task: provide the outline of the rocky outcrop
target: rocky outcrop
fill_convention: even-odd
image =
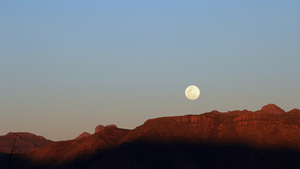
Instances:
[[[104,126],[102,125],[98,125],[95,129],[95,133],[96,133],[106,128],[117,128],[117,126],[113,124]]]
[[[105,127],[102,125],[98,125],[97,127],[96,125],[95,132],[96,133],[99,131],[103,130]]]
[[[91,134],[86,132],[84,132],[77,137],[74,139],[76,140],[86,137],[91,136]]]

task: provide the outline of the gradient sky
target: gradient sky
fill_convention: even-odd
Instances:
[[[93,134],[95,126],[100,124],[104,125],[115,124],[119,127],[131,129],[143,124],[147,119],[168,116],[174,116],[190,114],[200,114],[214,110],[225,112],[231,110],[258,110],[266,104],[273,103],[287,111],[300,106],[300,0],[227,1],[200,1],[196,0],[178,1],[89,1],[19,1],[0,1],[0,136],[10,132],[30,132],[56,141],[72,139],[85,131]],[[200,88],[201,94],[197,100],[191,101],[184,96],[185,87],[193,84]]]

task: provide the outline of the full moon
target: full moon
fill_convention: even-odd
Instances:
[[[185,91],[185,95],[188,99],[193,100],[197,99],[199,97],[200,93],[200,91],[198,87],[194,85],[191,85],[187,87]]]

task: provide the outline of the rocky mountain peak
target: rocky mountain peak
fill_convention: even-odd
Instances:
[[[95,129],[95,133],[96,133],[106,128],[116,128],[118,127],[114,124],[109,124],[111,125],[102,126],[104,125],[98,125]]]
[[[265,106],[263,106],[261,110],[270,114],[282,114],[286,113],[285,111],[276,105],[274,104],[269,104]]]
[[[86,137],[91,136],[91,134],[86,132],[83,132],[83,133],[79,135],[79,136],[74,139],[75,140],[76,140]]]
[[[105,127],[102,125],[98,125],[95,129],[95,133],[97,133],[99,131],[104,129]]]

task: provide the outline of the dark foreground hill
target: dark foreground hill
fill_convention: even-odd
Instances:
[[[275,169],[300,168],[300,110],[296,109],[286,112],[276,105],[270,104],[255,112],[245,110],[241,111],[232,111],[225,113],[215,111],[198,115],[191,115],[172,117],[165,117],[147,120],[144,124],[132,130],[121,129],[117,128],[106,128],[90,136],[75,140],[56,142],[30,152],[15,156],[16,165],[20,164],[17,168],[81,168],[94,169],[99,168],[103,169],[122,168],[127,169],[138,168],[142,169],[165,168],[203,169],[228,168],[241,168],[245,169],[249,168],[273,168]],[[2,159],[7,158],[4,153]]]

